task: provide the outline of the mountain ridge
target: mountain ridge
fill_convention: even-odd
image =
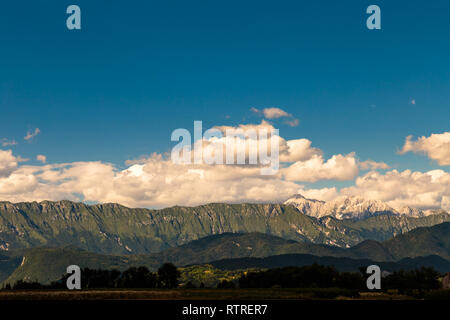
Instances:
[[[329,216],[316,218],[303,214],[293,206],[278,204],[211,204],[194,207],[174,207],[156,210],[150,209],[133,209],[117,204],[105,204],[89,205],[66,200],[57,202],[46,201],[40,202],[25,202],[14,204],[7,202],[0,202],[0,252],[20,249],[46,246],[51,247],[61,247],[72,244],[88,251],[109,254],[142,254],[159,252],[168,248],[182,245],[209,235],[221,234],[226,232],[239,233],[259,232],[301,242],[332,245],[342,247],[351,247],[362,241],[369,239],[382,241],[418,227],[430,226],[450,220],[450,215],[444,213],[418,218],[411,218],[404,216],[381,215],[358,220],[347,219],[341,220]]]

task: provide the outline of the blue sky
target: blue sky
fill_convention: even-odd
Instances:
[[[0,137],[17,141],[17,145],[10,147],[16,155],[32,159],[43,153],[51,163],[98,160],[125,167],[124,161],[152,153],[168,151],[175,144],[169,140],[171,132],[180,127],[192,130],[193,120],[203,120],[205,126],[257,123],[262,120],[249,109],[279,107],[300,120],[300,126],[290,127],[279,121],[273,122],[285,139],[307,138],[327,156],[355,151],[359,158],[385,162],[397,169],[428,170],[440,168],[438,164],[424,156],[413,154],[399,155],[395,152],[403,146],[406,136],[427,136],[448,131],[450,115],[450,2],[444,1],[134,1],[19,1],[3,1],[0,5],[0,112],[1,116]],[[69,31],[66,27],[66,7],[71,4],[80,5],[82,12],[82,31]],[[382,14],[382,30],[367,30],[365,9],[371,4],[380,5]],[[42,132],[30,142],[23,141],[25,133],[38,127]],[[330,182],[318,182],[318,186],[329,186]]]

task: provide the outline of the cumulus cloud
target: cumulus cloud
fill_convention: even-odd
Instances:
[[[327,188],[315,189],[313,188],[309,189],[304,186],[303,185],[299,191],[300,195],[301,194],[305,197],[311,199],[319,200],[324,201],[330,201],[335,199],[339,197],[339,193],[336,187]]]
[[[39,128],[37,128],[33,131],[28,131],[25,137],[24,136],[24,140],[28,141],[32,140],[35,137],[41,132]]]
[[[262,110],[265,117],[265,118],[270,119],[277,119],[283,117],[291,117],[292,115],[283,110],[282,109],[273,107],[274,108],[266,108]]]
[[[414,141],[412,136],[408,136],[402,149],[399,154],[402,154],[409,152],[420,153],[426,154],[430,158],[436,161],[439,165],[444,166],[450,165],[450,132],[445,132],[441,134],[433,134],[428,137],[423,136]]]
[[[325,161],[322,155],[314,155],[309,159],[305,161],[298,161],[288,167],[281,170],[281,173],[284,178],[289,181],[315,182],[321,180],[337,180],[341,181],[348,180],[352,180],[359,174],[358,162],[353,152],[347,155],[334,155],[329,159]]]
[[[297,139],[285,141],[283,138],[280,143],[281,148],[280,157],[280,162],[293,162],[309,160],[314,156],[318,156],[322,155],[322,151],[319,149],[311,146],[312,142],[307,139]]]
[[[311,189],[296,183],[301,180],[314,181],[318,178],[326,178],[345,179],[353,177],[357,169],[358,163],[354,155],[337,155],[325,161],[316,155],[305,161],[311,167],[316,167],[311,170],[296,167],[291,180],[283,178],[286,172],[273,176],[261,176],[258,167],[217,165],[196,165],[176,164],[157,154],[133,164],[122,171],[112,164],[100,162],[80,162],[34,166],[27,165],[18,166],[17,158],[10,152],[5,151],[0,153],[1,172],[0,179],[0,199],[14,202],[69,199],[77,201],[116,202],[133,207],[163,207],[175,205],[196,205],[212,202],[277,202],[285,200],[291,194],[300,193],[309,198],[329,201],[344,195],[350,196],[355,195],[385,201],[394,208],[399,208],[405,205],[426,209],[433,208],[443,208],[450,211],[450,174],[442,170],[435,170],[427,172],[398,171],[394,170],[382,174],[376,171],[372,171],[356,179],[355,184],[339,191],[335,188]],[[350,162],[350,169],[344,170],[344,163]]]
[[[321,180],[353,180],[358,174],[360,163],[354,153],[333,155],[329,159],[324,158],[322,150],[313,146],[311,141],[305,138],[287,140],[278,135],[272,135],[266,142],[276,140],[279,145],[279,155],[281,167],[277,174],[267,176],[261,175],[260,165],[237,165],[179,164],[172,162],[167,155],[154,153],[150,156],[126,162],[127,168],[122,170],[113,164],[98,161],[48,164],[44,155],[38,155],[36,159],[43,163],[39,165],[20,165],[21,158],[13,155],[12,151],[0,151],[0,199],[14,202],[69,199],[77,201],[108,202],[116,202],[132,207],[164,207],[176,205],[196,205],[212,202],[277,202],[285,200],[289,195],[303,191],[308,197],[329,200],[339,192],[335,188],[323,189],[307,189],[298,182],[313,182]],[[228,140],[215,137],[207,137],[196,142],[202,144],[205,152],[214,152],[219,148],[226,148]],[[271,124],[264,120],[259,124],[248,124],[235,127],[220,126],[214,127],[220,131],[234,130],[270,130],[274,128]],[[246,160],[250,154],[262,146],[257,144],[250,144],[242,149],[231,149],[236,157],[240,151]],[[379,165],[372,163],[366,166],[373,168]]]
[[[442,170],[434,170],[426,172],[415,172],[408,170],[401,172],[393,170],[384,174],[374,171],[370,172],[363,176],[356,179],[354,186],[342,189],[340,194],[347,195],[356,195],[371,199],[386,201],[390,205],[395,208],[400,208],[403,206],[411,206],[425,209],[434,208],[442,208],[450,211],[450,207],[447,201],[450,194],[450,174]]]
[[[362,170],[381,170],[390,169],[390,166],[387,164],[383,162],[377,162],[370,160],[365,160],[367,161],[360,162],[359,165]]]
[[[164,207],[174,205],[196,205],[212,202],[271,202],[284,200],[287,194],[297,193],[299,185],[276,178],[269,178],[260,175],[258,168],[220,165],[215,166],[174,164],[169,160],[158,158],[147,159],[146,164],[135,164],[124,170],[119,171],[112,165],[99,162],[79,162],[67,164],[29,167],[18,170],[6,178],[0,178],[0,194],[1,198],[12,201],[38,201],[46,199],[53,200],[67,199],[100,202],[116,202],[133,207]]]
[[[19,159],[17,158],[13,155],[11,150],[0,150],[0,177],[7,177],[16,169],[18,165]]]
[[[269,134],[275,131],[274,126],[264,120],[259,124],[240,125],[236,127],[226,126],[219,126],[213,127],[219,130],[225,135],[226,134],[236,135],[236,140],[232,149],[236,155],[239,151],[245,154],[246,160],[250,152],[259,153],[260,144],[266,144],[269,151],[270,151],[272,139],[276,139],[279,146],[279,158],[280,162],[292,162],[308,160],[313,156],[322,154],[321,150],[312,146],[312,142],[307,139],[298,139],[286,140],[282,137],[278,135],[270,136]],[[225,149],[230,144],[230,140],[224,139],[218,139],[210,138],[202,141],[210,147],[221,148]],[[259,133],[264,129],[268,134],[266,139],[261,139],[259,135],[257,142],[251,140],[246,134],[252,131]],[[240,145],[244,147],[239,148]]]
[[[42,162],[42,163],[46,163],[47,159],[45,155],[37,155],[36,160]]]
[[[407,206],[423,209],[443,209],[450,212],[450,174],[442,170],[432,170],[427,172],[423,172],[407,170],[402,171],[393,170],[383,173],[375,171],[368,172],[364,175],[357,178],[354,185],[349,187],[343,188],[339,191],[335,188],[308,189],[302,185],[300,192],[304,197],[326,201],[333,200],[343,196],[355,196],[373,200],[380,200],[385,202],[390,206],[397,209]]]
[[[267,119],[273,120],[271,119],[287,118],[285,122],[285,124],[286,124],[293,127],[298,126],[299,122],[299,120],[293,117],[293,115],[277,107],[265,108],[261,110],[253,107],[250,110],[255,113],[260,114],[261,114]]]

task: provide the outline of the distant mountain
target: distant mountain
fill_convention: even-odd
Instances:
[[[332,245],[342,247],[350,247],[368,239],[382,241],[419,227],[435,225],[450,220],[450,214],[442,213],[416,218],[412,218],[405,215],[376,215],[363,220],[337,219],[331,216],[317,218],[304,214],[293,206],[274,204],[211,204],[194,207],[175,207],[158,210],[128,208],[117,204],[88,205],[69,201],[44,202],[18,203],[0,202],[0,253],[23,248],[46,247],[62,247],[73,245],[88,251],[105,254],[141,254],[158,252],[171,247],[176,247],[207,236],[228,233],[241,233],[258,232],[300,242]]]
[[[156,254],[150,255],[159,261],[169,261],[178,265],[197,264],[223,259],[246,257],[263,257],[286,254],[308,254],[316,256],[345,257],[356,259],[370,259],[376,261],[396,261],[406,258],[413,258],[434,255],[450,261],[450,221],[435,226],[418,228],[389,240],[381,242],[370,240],[364,241],[353,247],[346,249],[327,245],[307,243],[301,243],[287,240],[277,237],[258,233],[236,234],[225,234],[206,237],[176,248],[172,248]]]
[[[415,257],[427,255],[438,255],[450,261],[450,223],[448,222],[429,227],[418,228],[407,233],[399,235],[396,237],[383,242],[383,246],[388,249],[391,255],[398,259],[409,257]]]
[[[301,212],[306,215],[318,218],[330,216],[340,219],[364,219],[375,216],[380,215],[407,216],[408,217],[418,218],[446,212],[442,210],[428,210],[424,211],[416,208],[407,207],[403,207],[397,210],[391,207],[384,202],[377,200],[368,200],[360,197],[352,196],[346,196],[340,197],[332,201],[327,202],[306,198],[300,194],[297,194],[285,201],[284,204],[294,206]]]
[[[449,271],[448,264],[450,260],[449,250],[450,232],[450,222],[431,227],[419,228],[384,242],[366,241],[348,249],[318,244],[296,242],[261,233],[233,234],[228,233],[219,235],[206,237],[176,248],[171,248],[159,253],[139,255],[104,255],[88,252],[71,247],[65,248],[39,248],[26,250],[15,255],[10,252],[10,258],[15,260],[16,268],[7,281],[14,282],[20,279],[48,282],[57,279],[65,272],[65,268],[71,264],[76,264],[81,267],[100,268],[108,269],[115,268],[122,270],[132,266],[144,265],[153,270],[165,262],[171,262],[179,266],[212,263],[218,267],[240,268],[258,266],[283,266],[294,261],[295,265],[310,264],[312,260],[318,263],[332,262],[338,264],[342,269],[365,265],[369,262],[361,260],[384,262],[385,270],[396,270],[396,268],[413,268],[423,266],[432,266],[440,270]],[[270,257],[266,259],[253,259]],[[335,258],[347,258],[340,260]]]

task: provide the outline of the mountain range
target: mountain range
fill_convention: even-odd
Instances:
[[[82,267],[123,270],[131,266],[143,265],[154,271],[164,262],[171,262],[179,266],[195,265],[208,263],[226,268],[283,266],[291,264],[304,265],[312,261],[335,265],[343,270],[356,270],[362,264],[377,262],[390,269],[411,268],[423,265],[433,266],[442,271],[448,271],[450,256],[450,214],[441,210],[428,211],[412,208],[393,209],[385,203],[353,197],[341,198],[330,202],[308,199],[300,195],[295,195],[282,204],[233,204],[215,203],[194,207],[174,207],[157,210],[128,208],[118,204],[103,204],[91,205],[68,201],[49,201],[21,203],[0,202],[0,280],[12,283],[18,280],[35,280],[45,283],[58,279],[69,264],[76,264]]]
[[[445,212],[435,212],[431,214],[421,214],[417,217],[390,211],[384,206],[356,211],[347,206],[345,210],[341,207],[331,206],[327,215],[323,215],[325,209],[321,209],[320,217],[314,217],[315,209],[305,209],[307,205],[312,208],[312,203],[323,203],[316,200],[309,200],[297,198],[297,206],[291,201],[286,204],[230,204],[216,203],[193,207],[174,207],[157,210],[128,208],[117,204],[108,204],[88,205],[71,201],[16,203],[0,202],[0,252],[39,247],[64,247],[70,245],[92,252],[103,254],[146,254],[160,252],[166,249],[176,247],[204,237],[226,233],[245,233],[258,232],[302,243],[331,245],[343,248],[352,247],[365,240],[383,241],[416,228],[436,225],[450,220],[450,215]],[[351,218],[355,215],[345,215],[349,211],[358,212],[358,219]]]

